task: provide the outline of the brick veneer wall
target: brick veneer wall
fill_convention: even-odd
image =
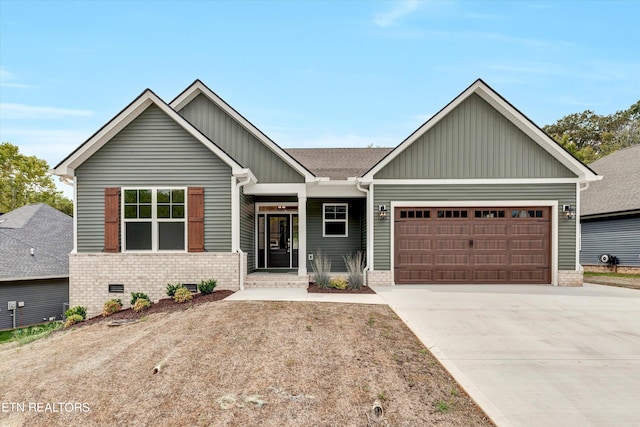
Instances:
[[[566,270],[558,270],[558,286],[569,287],[583,287],[583,271]]]
[[[93,253],[69,254],[70,277],[69,282],[69,292],[70,306],[82,305],[87,307],[88,316],[100,315],[104,303],[109,299],[120,298],[125,308],[129,306],[132,292],[145,292],[153,302],[167,297],[165,292],[167,283],[197,284],[203,279],[217,279],[217,289],[239,290],[239,253],[209,253],[202,253]],[[124,293],[109,293],[108,284],[124,284]],[[243,273],[246,273],[246,253],[244,257]]]
[[[388,286],[392,285],[393,278],[391,271],[367,271],[367,286]]]

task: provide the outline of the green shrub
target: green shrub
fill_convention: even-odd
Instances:
[[[103,309],[102,316],[105,317],[109,316],[119,311],[122,307],[122,303],[120,299],[112,299],[108,301],[103,305]]]
[[[137,298],[133,306],[133,310],[137,313],[141,312],[147,309],[151,306],[151,303],[149,299],[145,299],[145,298],[141,297]]]
[[[68,316],[64,324],[64,328],[67,328],[75,324],[83,321],[85,319],[79,314],[72,314]]]
[[[170,297],[174,297],[174,296],[176,292],[179,288],[182,288],[182,284],[178,283],[174,284],[167,284],[166,290],[166,294]]]
[[[86,316],[87,308],[83,306],[75,306],[65,311],[65,317],[68,318],[74,315],[79,315],[82,319],[82,320],[86,319]]]
[[[364,267],[364,255],[362,251],[358,251],[353,254],[350,254],[344,257],[343,257],[348,273],[348,280],[350,289],[359,289],[363,286],[364,282],[364,277],[363,273]]]
[[[214,279],[211,279],[207,280],[202,280],[198,286],[199,291],[204,295],[211,294],[214,290],[218,282]]]
[[[330,282],[330,278],[329,274],[331,270],[331,261],[327,255],[323,251],[319,251],[314,254],[314,259],[310,262],[314,273],[313,278],[314,282],[319,286],[323,288],[328,287]]]
[[[176,302],[181,303],[186,302],[191,300],[193,296],[190,290],[184,287],[181,287],[175,292],[174,299]]]
[[[331,279],[328,286],[337,289],[342,290],[346,289],[348,285],[346,280],[343,278],[334,278],[336,279]]]
[[[150,300],[148,296],[144,293],[140,292],[132,292],[131,295],[131,300],[130,304],[132,305],[136,305],[135,304],[138,299],[144,299],[150,302]]]

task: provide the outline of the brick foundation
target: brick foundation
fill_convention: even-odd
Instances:
[[[393,281],[392,271],[367,271],[367,275],[366,280],[367,282],[367,286],[388,286],[392,285]]]
[[[197,284],[204,279],[217,279],[217,289],[239,290],[239,253],[205,253],[173,253],[169,254],[149,253],[134,254],[130,253],[109,253],[69,254],[70,277],[69,282],[69,292],[70,306],[82,305],[87,307],[88,316],[100,315],[104,303],[109,299],[120,298],[126,308],[130,304],[131,292],[145,292],[153,302],[166,297],[166,285],[170,283]],[[109,293],[108,284],[124,284],[124,293]],[[246,254],[243,260],[243,272],[246,272]]]
[[[567,287],[583,287],[583,275],[582,271],[566,270],[558,270],[558,286]]]

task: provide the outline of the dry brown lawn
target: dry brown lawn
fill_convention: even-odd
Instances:
[[[491,426],[491,422],[393,312],[386,306],[322,303],[217,301],[174,312],[152,314],[138,322],[116,327],[106,326],[109,320],[53,334],[48,338],[21,347],[0,345],[0,425],[39,426],[93,425],[208,426]],[[377,417],[371,410],[376,399],[383,405],[383,417]],[[160,372],[154,375],[153,368],[160,364]]]

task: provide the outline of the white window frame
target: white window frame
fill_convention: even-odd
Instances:
[[[348,207],[348,203],[322,203],[322,227],[323,237],[332,238],[341,238],[348,237],[348,224],[349,216]],[[326,219],[326,206],[333,206],[337,207],[340,206],[345,208],[345,219]],[[345,234],[342,235],[326,234],[326,223],[345,223]]]
[[[120,202],[121,238],[122,246],[122,252],[137,253],[186,253],[188,250],[188,210],[187,212],[188,191],[188,187],[160,186],[162,187],[136,186],[134,187],[121,187]],[[157,218],[157,194],[158,190],[184,190],[184,218],[179,220],[168,218]],[[125,219],[125,190],[147,190],[151,191],[151,218],[147,218]],[[159,241],[158,224],[162,222],[183,222],[184,226],[184,250],[162,250],[158,249]],[[128,250],[126,247],[126,222],[151,222],[151,249],[137,250]]]

